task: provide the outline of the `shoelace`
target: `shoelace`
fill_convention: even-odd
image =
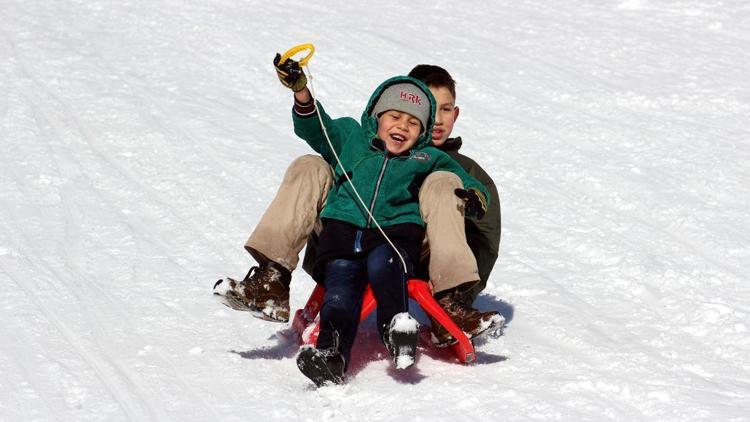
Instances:
[[[259,266],[254,266],[249,269],[249,270],[243,281],[249,281],[253,275],[259,271]]]
[[[466,293],[458,291],[451,295],[449,307],[456,311],[457,315],[458,314],[466,315],[474,313],[474,309],[466,304]]]
[[[254,298],[256,290],[255,284],[253,278],[256,277],[259,270],[259,266],[252,266],[249,270],[245,277],[239,284],[240,290],[245,298],[249,297]]]

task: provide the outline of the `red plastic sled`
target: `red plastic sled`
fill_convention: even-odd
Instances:
[[[416,301],[424,311],[444,326],[453,337],[459,341],[452,347],[459,361],[463,363],[470,363],[476,360],[475,350],[472,343],[465,334],[445,312],[432,296],[429,285],[426,281],[418,279],[409,279],[408,284],[408,291],[409,297]],[[325,289],[317,284],[303,309],[299,309],[295,312],[292,327],[300,336],[302,343],[307,344],[316,344],[319,330],[319,323],[316,319],[322,305]],[[370,313],[376,309],[377,303],[369,285],[364,294],[362,310],[360,316],[360,321],[368,317]]]

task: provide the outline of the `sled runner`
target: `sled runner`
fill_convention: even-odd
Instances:
[[[452,347],[459,361],[463,363],[470,363],[476,360],[475,350],[472,343],[462,331],[433,298],[429,285],[426,281],[418,279],[409,279],[408,284],[408,293],[410,298],[416,301],[425,312],[444,326],[457,342]],[[319,322],[316,318],[321,308],[325,290],[322,286],[316,285],[303,309],[296,310],[291,327],[300,335],[301,343],[314,345],[317,341],[319,329]],[[377,302],[369,285],[364,294],[363,303],[359,321],[366,319],[376,308]]]

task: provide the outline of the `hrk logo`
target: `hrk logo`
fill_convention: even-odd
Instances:
[[[422,101],[421,97],[415,94],[408,92],[404,91],[400,91],[400,96],[401,100],[407,101],[416,104],[421,105]]]

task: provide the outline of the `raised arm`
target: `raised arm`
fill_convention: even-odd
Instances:
[[[308,88],[304,87],[301,91],[297,92],[294,93],[295,101],[297,103],[304,104],[311,103],[312,101],[312,96]]]
[[[299,63],[291,58],[281,62],[281,55],[277,54],[273,62],[278,78],[283,85],[293,91],[295,101],[292,113],[295,133],[318,153],[330,164],[334,165],[335,159],[328,141],[329,138],[335,151],[339,154],[351,131],[359,128],[357,122],[350,118],[331,119],[325,111],[320,103],[314,100],[310,91],[307,87],[307,79]],[[324,132],[320,119],[325,128]],[[325,136],[327,131],[328,140]]]

